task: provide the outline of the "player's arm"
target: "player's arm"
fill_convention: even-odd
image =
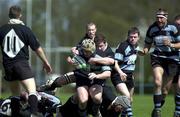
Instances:
[[[149,51],[151,47],[151,44],[149,44],[145,43],[144,48],[142,50],[138,50],[138,54],[142,56],[146,55]]]
[[[180,42],[176,43],[170,43],[170,45],[169,45],[171,48],[180,49]]]
[[[91,59],[87,62],[91,64],[96,64],[109,65],[113,65],[115,61],[114,60],[113,58],[107,57],[99,58],[91,57],[93,58],[89,58]]]
[[[93,80],[94,79],[105,79],[110,78],[111,74],[111,71],[105,71],[99,74],[93,73],[89,73],[88,75],[89,79]]]
[[[115,60],[115,66],[114,67],[115,69],[119,74],[122,80],[125,81],[127,76],[128,75],[124,73],[121,69],[119,65],[117,60]]]
[[[43,62],[43,66],[47,73],[51,73],[52,71],[52,69],[48,61],[42,48],[43,47],[40,47],[35,50],[35,51],[38,56],[42,61]]]
[[[180,49],[180,42],[174,43],[173,44],[170,40],[166,39],[165,41],[164,39],[164,45],[171,47],[171,48]]]
[[[71,50],[72,53],[78,55],[79,53],[79,52],[77,48],[78,47],[72,47]]]

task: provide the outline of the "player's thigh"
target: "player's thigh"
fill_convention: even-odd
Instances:
[[[180,93],[180,74],[178,75],[177,76],[178,80],[177,87],[178,88],[176,88],[178,93]]]
[[[126,96],[130,99],[130,94],[127,87],[125,83],[120,83],[116,85],[116,87],[119,93],[121,93]]]
[[[94,84],[96,85],[92,85],[89,89],[89,92],[92,99],[95,100],[101,100],[102,96],[103,89],[101,85]]]
[[[172,85],[172,80],[174,79],[170,78],[164,77],[162,78],[167,80],[164,81],[163,79],[163,83],[162,92],[164,95],[167,95]]]
[[[77,94],[80,102],[81,100],[82,103],[88,100],[88,95],[89,97],[88,91],[88,87],[86,86],[81,86],[77,88]]]
[[[32,93],[36,92],[36,87],[35,80],[32,76],[32,78],[29,78],[21,81],[21,82],[24,87],[28,92],[28,93]]]
[[[162,66],[158,65],[154,65],[156,66],[153,66],[153,70],[154,82],[157,83],[161,83],[162,81],[163,74],[164,72],[164,68],[163,70]]]

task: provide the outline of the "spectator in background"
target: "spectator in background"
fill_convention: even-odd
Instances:
[[[21,12],[21,8],[18,6],[11,6],[9,10],[9,16],[10,20],[9,20],[8,24],[3,25],[0,29],[0,44],[2,52],[3,60],[3,65],[5,72],[5,80],[9,82],[11,91],[13,95],[19,95],[20,93],[20,88],[19,81],[22,85],[27,91],[29,95],[28,102],[31,108],[31,112],[32,116],[38,116],[37,113],[37,104],[38,102],[36,94],[36,85],[34,75],[28,61],[29,59],[29,52],[28,47],[30,46],[32,50],[36,52],[37,56],[41,59],[43,63],[43,67],[44,67],[47,73],[50,73],[52,70],[50,65],[45,55],[43,50],[40,45],[37,39],[33,33],[20,19],[22,16]],[[11,115],[16,117],[16,114]]]
[[[163,76],[163,75],[168,74],[172,74],[172,72],[177,71],[177,63],[179,60],[179,51],[177,51],[180,47],[180,39],[179,32],[176,26],[173,25],[168,22],[168,12],[164,9],[158,9],[156,13],[156,20],[148,29],[146,35],[144,49],[138,52],[142,54],[147,54],[151,47],[154,42],[155,49],[151,54],[151,63],[153,72],[154,82],[154,93],[153,98],[154,104],[154,108],[152,112],[152,117],[161,117],[161,103],[163,98],[162,95]],[[176,92],[176,98],[175,100],[176,104],[175,113],[175,117],[176,117],[180,116],[180,106],[178,105],[180,102],[180,92],[179,90],[180,86],[178,83],[178,89]]]

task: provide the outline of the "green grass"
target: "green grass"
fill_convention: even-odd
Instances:
[[[133,108],[134,117],[151,117],[151,113],[153,106],[152,95],[134,95]],[[165,104],[162,109],[162,117],[171,117],[173,116],[174,108],[174,102],[173,95],[168,95],[170,96],[167,96]],[[66,101],[73,93],[62,93],[61,89],[57,95],[61,99],[62,103],[65,103]],[[3,95],[0,97],[7,97],[7,94]]]
[[[153,106],[153,102],[152,95],[135,95],[134,98],[133,105],[133,109],[134,117],[151,117],[151,113]],[[167,95],[166,101],[162,109],[162,117],[173,117],[174,107],[174,102],[173,95],[169,95],[168,97]]]

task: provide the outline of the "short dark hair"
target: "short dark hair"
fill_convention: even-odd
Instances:
[[[178,15],[176,15],[174,19],[175,20],[179,20],[180,18],[180,14]]]
[[[9,18],[11,19],[15,18],[16,19],[20,17],[21,13],[21,8],[19,6],[15,5],[14,5],[10,7],[9,10]]]
[[[131,27],[128,31],[128,36],[133,33],[138,33],[139,36],[140,34],[140,32],[138,28],[136,27]]]
[[[102,42],[105,43],[106,43],[105,36],[102,34],[98,34],[98,36],[97,34],[94,40],[94,41],[96,45]]]

